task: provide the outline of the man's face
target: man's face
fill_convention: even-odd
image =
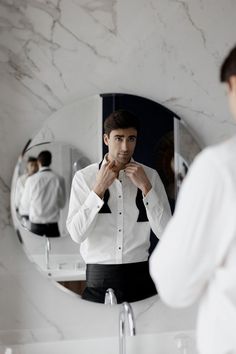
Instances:
[[[137,130],[134,128],[129,128],[125,129],[120,129],[112,130],[109,136],[106,134],[104,134],[104,142],[108,147],[108,159],[111,161],[115,160],[117,162],[122,165],[124,165],[128,163],[133,155],[136,144],[137,136]]]
[[[37,172],[38,170],[38,165],[37,161],[35,162],[32,161],[27,163],[27,167],[28,175],[31,175]]]
[[[236,76],[232,76],[230,79],[230,84],[227,85],[227,90],[229,102],[230,109],[235,119],[236,119]]]

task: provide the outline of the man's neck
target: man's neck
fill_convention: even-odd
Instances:
[[[119,163],[116,159],[115,162],[115,168],[118,174],[121,170],[124,170],[126,165],[126,164]],[[109,157],[108,153],[105,157],[106,161],[112,161]]]
[[[40,166],[39,169],[50,169],[50,167],[48,166]]]

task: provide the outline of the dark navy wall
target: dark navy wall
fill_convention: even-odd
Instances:
[[[156,155],[155,153],[157,144],[164,135],[169,132],[173,132],[173,113],[161,105],[155,102],[145,98],[133,95],[125,94],[103,94],[103,120],[113,111],[119,109],[125,109],[130,111],[139,117],[141,127],[134,156],[134,159],[151,167],[156,169]],[[107,152],[106,147],[103,143],[103,153]]]
[[[156,170],[160,176],[164,184],[172,211],[174,210],[175,200],[173,197],[173,190],[175,181],[173,172],[171,169],[171,160],[174,156],[174,117],[178,118],[174,113],[163,106],[151,100],[138,96],[127,94],[110,93],[106,94],[102,94],[103,100],[103,121],[114,110],[123,109],[130,111],[139,117],[141,129],[140,130],[134,155],[134,159],[138,162],[142,163]],[[150,254],[157,243],[157,238],[152,232],[150,236],[151,240]],[[107,153],[107,147],[103,142],[103,154]]]

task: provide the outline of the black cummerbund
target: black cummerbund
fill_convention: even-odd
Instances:
[[[141,300],[153,295],[156,294],[156,289],[149,273],[149,266],[148,261],[143,262],[120,264],[87,264],[86,269],[86,280],[87,286],[82,296],[85,299],[92,301],[104,303],[105,292],[109,288],[113,288],[118,303],[125,301],[131,302]]]
[[[30,226],[30,230],[31,232],[41,236],[54,237],[60,237],[60,232],[58,227],[58,223],[44,223],[46,224],[32,223],[31,221]]]
[[[149,277],[149,266],[147,261],[143,262],[132,263],[118,264],[87,264],[86,269],[86,278],[88,287],[112,287],[117,288],[124,287],[131,282],[140,282],[148,277]]]

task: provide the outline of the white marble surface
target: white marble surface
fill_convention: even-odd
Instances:
[[[221,60],[235,42],[235,24],[236,2],[231,0],[220,1],[208,0],[102,0],[98,1],[80,0],[0,0],[0,149],[0,275],[1,279],[0,304],[0,334],[2,343],[17,343],[103,335],[107,331],[111,334],[116,330],[114,320],[118,310],[102,308],[98,305],[84,303],[80,305],[77,298],[61,292],[37,272],[25,258],[17,243],[10,219],[9,190],[14,167],[20,152],[28,139],[35,135],[49,116],[69,103],[100,92],[122,92],[140,95],[164,104],[184,119],[203,145],[211,144],[232,135],[236,130],[228,110],[223,87],[219,85],[218,73]],[[151,299],[143,305],[138,303],[135,309],[140,329],[144,331],[156,331],[171,327],[193,326],[195,311],[173,312]],[[92,327],[94,318],[101,319],[105,326]],[[91,139],[88,130],[83,139]],[[95,156],[97,152],[91,151],[91,155]]]
[[[189,331],[182,332],[176,332],[156,334],[149,334],[132,336],[127,336],[125,340],[125,349],[128,354],[155,354],[159,353],[164,354],[178,354],[180,353],[197,354],[194,332]],[[119,342],[117,337],[104,337],[102,338],[91,339],[57,342],[33,343],[11,346],[11,352],[7,353],[0,348],[0,354],[65,354],[63,353],[70,354],[78,353],[89,354],[93,353],[100,354],[119,354]]]
[[[118,332],[118,317],[120,306],[110,307],[81,300],[76,294],[64,291],[54,285],[49,279],[38,272],[25,256],[23,250],[18,246],[18,241],[11,227],[4,230],[1,242],[0,257],[1,261],[0,276],[1,291],[0,296],[1,315],[0,320],[0,344],[5,345],[22,344],[42,342],[74,340],[82,338],[90,338],[116,336]],[[145,333],[180,331],[194,329],[195,321],[196,306],[185,310],[172,310],[163,305],[157,296],[133,304],[137,330],[140,334]]]

